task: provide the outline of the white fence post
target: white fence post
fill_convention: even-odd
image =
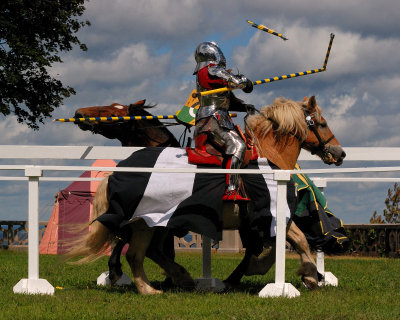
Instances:
[[[39,278],[39,202],[39,179],[42,175],[42,171],[39,167],[31,166],[27,166],[25,170],[25,174],[28,178],[28,203],[29,219],[28,242],[28,279],[21,279],[13,288],[14,293],[31,294],[45,294],[54,295],[54,288],[47,280]]]
[[[274,180],[276,180],[278,184],[277,189],[277,201],[276,224],[277,222],[276,231],[276,250],[275,273],[275,283],[267,284],[259,293],[259,297],[277,297],[282,296],[292,298],[300,295],[300,293],[291,283],[285,283],[285,264],[286,242],[286,207],[287,183],[290,179],[290,172],[283,170],[274,173]]]
[[[319,286],[329,285],[334,286],[338,286],[338,281],[337,277],[332,274],[331,272],[326,272],[325,270],[324,257],[324,252],[321,250],[317,250],[316,257],[317,270],[323,277],[322,281],[318,282]],[[314,178],[313,181],[315,185],[319,188],[323,195],[324,191],[324,187],[325,189],[327,185],[327,180],[323,178]]]

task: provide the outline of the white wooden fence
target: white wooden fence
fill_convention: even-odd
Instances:
[[[62,166],[30,164],[22,165],[6,164],[0,166],[1,171],[23,171],[25,176],[0,176],[0,180],[7,181],[19,181],[24,180],[28,182],[28,202],[29,230],[28,235],[29,239],[28,254],[28,278],[20,280],[14,287],[14,293],[43,294],[54,294],[54,287],[45,279],[39,278],[39,219],[38,215],[39,209],[39,181],[78,181],[99,180],[94,178],[60,177],[44,177],[42,172],[88,171],[94,170],[101,171],[162,172],[228,173],[237,172],[239,170],[213,169],[193,169],[133,168],[100,167],[82,166]],[[291,171],[287,170],[257,170],[258,173],[268,174],[273,173],[278,185],[277,220],[276,253],[275,283],[267,284],[258,295],[262,297],[279,296],[295,297],[301,293],[290,283],[285,283],[285,262],[286,224],[284,204],[286,192],[286,183],[290,178],[290,173],[319,174],[329,175],[316,181],[318,186],[325,187],[327,182],[332,181],[338,182],[399,181],[399,178],[375,177],[371,178],[339,177],[333,176],[338,174],[359,173],[377,173],[396,172],[400,171],[400,167],[366,167],[362,168],[347,168],[313,169]],[[118,160],[127,158],[132,152],[141,148],[121,147],[65,146],[23,146],[1,145],[0,150],[0,160],[4,161],[18,159],[24,159],[28,162],[33,159],[38,163],[40,159],[71,160],[80,160],[111,159]],[[400,161],[400,148],[345,148],[347,155],[345,161]],[[320,159],[308,153],[302,152],[298,161],[315,161]],[[203,279],[212,287],[215,283],[210,270],[209,274],[203,275]],[[254,174],[254,170],[247,170],[241,169],[240,174]],[[207,250],[203,252],[205,256],[209,256],[209,246],[202,246]],[[317,259],[321,264],[321,256]],[[204,239],[203,244],[210,240]],[[208,263],[203,258],[203,263]]]

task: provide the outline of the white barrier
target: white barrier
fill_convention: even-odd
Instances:
[[[214,169],[192,169],[136,168],[95,167],[87,166],[59,166],[37,165],[0,165],[0,170],[25,170],[25,177],[0,177],[0,180],[28,180],[29,189],[29,223],[28,278],[20,280],[14,288],[14,293],[43,294],[54,294],[54,287],[45,280],[39,278],[38,227],[38,213],[39,181],[77,181],[100,180],[95,178],[42,177],[42,171],[92,171],[156,172],[201,173],[229,173],[254,174],[255,170],[242,169],[238,170]],[[291,284],[285,283],[285,255],[286,231],[285,212],[283,204],[286,194],[286,183],[292,173],[301,173],[308,174],[312,173],[327,174],[377,172],[395,172],[400,171],[400,167],[376,167],[374,168],[346,168],[324,169],[290,170],[259,170],[255,172],[266,174],[274,173],[274,178],[278,183],[276,253],[275,284],[269,284],[259,292],[261,297],[278,296],[294,297],[300,294]],[[88,159],[123,159],[139,148],[71,146],[3,146],[0,147],[0,159],[73,159],[77,160]],[[371,155],[371,149],[365,148],[346,148],[347,160],[362,161],[400,161],[400,148],[375,148]],[[341,178],[329,177],[325,181],[398,181],[398,178]],[[299,160],[320,160],[316,157],[302,152]],[[207,278],[211,278],[211,269],[203,268],[207,274]]]

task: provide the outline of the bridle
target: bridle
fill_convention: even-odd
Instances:
[[[307,127],[313,132],[316,137],[318,141],[318,145],[317,145],[303,141],[301,142],[300,146],[310,151],[312,153],[310,154],[315,154],[319,151],[322,151],[324,155],[328,155],[329,151],[326,145],[335,137],[332,133],[332,136],[326,140],[323,140],[318,131],[318,127],[322,126],[321,125],[320,123],[315,120],[315,114],[310,114],[307,109],[303,108],[303,111],[305,116],[305,120],[307,124]]]

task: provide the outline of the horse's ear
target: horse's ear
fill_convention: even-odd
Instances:
[[[312,96],[308,101],[308,109],[311,113],[312,112],[315,110],[317,105],[315,96]]]
[[[132,104],[135,106],[141,107],[144,106],[144,105],[146,101],[144,98],[144,100],[140,100]]]
[[[134,114],[134,110],[133,109],[138,107],[139,108],[143,107],[145,103],[146,100],[144,99],[145,100],[140,100],[134,103],[129,105],[129,109],[128,111],[130,115]]]

